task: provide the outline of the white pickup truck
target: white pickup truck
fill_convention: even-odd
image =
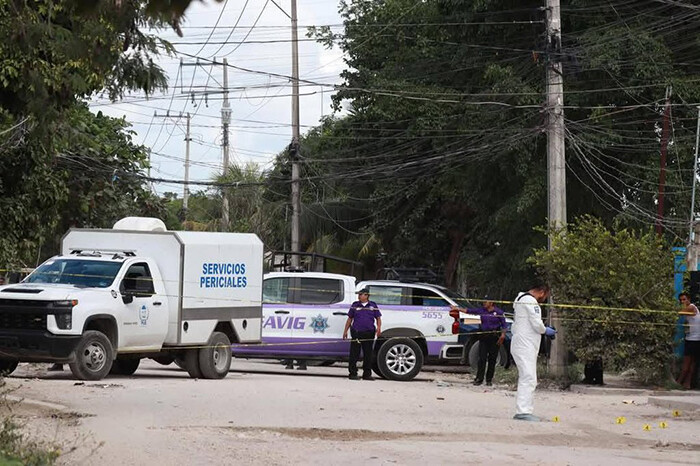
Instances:
[[[20,361],[69,363],[75,378],[86,380],[100,380],[109,373],[131,374],[137,369],[140,359],[149,357],[165,364],[177,359],[193,378],[223,378],[228,373],[231,362],[230,343],[258,343],[261,337],[262,311],[261,306],[263,245],[254,234],[167,231],[160,220],[131,217],[118,222],[112,230],[71,229],[62,239],[62,254],[45,262],[19,284],[0,286],[0,372],[11,373]]]
[[[377,303],[382,313],[382,334],[375,346],[375,373],[390,380],[411,380],[418,374],[426,361],[434,362],[461,359],[464,347],[453,332],[454,319],[450,314],[450,306],[459,304],[455,299],[460,297],[446,288],[427,284],[384,281],[367,281],[356,284],[356,277],[320,272],[274,272],[265,275],[263,287],[263,345],[234,346],[233,351],[237,357],[263,357],[309,359],[319,359],[329,361],[342,361],[348,358],[349,342],[341,339],[350,306],[357,298],[356,290],[369,287],[371,300]],[[463,316],[478,324],[479,318],[475,316]]]

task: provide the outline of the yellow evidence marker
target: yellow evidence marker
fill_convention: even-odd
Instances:
[[[651,431],[652,429],[651,425],[650,424],[646,424],[643,426],[643,430],[646,431]]]
[[[673,417],[679,417],[681,416],[681,412],[678,410],[674,410],[672,413]]]
[[[626,422],[626,418],[624,417],[617,417],[616,420],[616,424],[625,424]]]
[[[664,421],[663,421],[659,423],[659,428],[664,429],[668,427],[668,424]]]
[[[552,422],[559,422],[560,420],[561,419],[557,416],[555,416],[552,418]]]

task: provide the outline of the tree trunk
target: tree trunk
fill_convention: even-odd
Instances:
[[[449,236],[452,241],[452,246],[445,267],[445,285],[449,288],[453,287],[458,263],[462,247],[466,234],[462,231],[455,229],[451,229],[449,232]]]

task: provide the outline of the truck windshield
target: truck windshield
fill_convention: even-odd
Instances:
[[[47,261],[27,277],[23,282],[26,283],[44,283],[67,284],[82,287],[89,287],[104,288],[110,286],[113,282],[122,265],[118,262],[71,259],[56,259]]]

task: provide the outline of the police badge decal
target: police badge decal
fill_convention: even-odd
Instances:
[[[315,333],[324,333],[326,329],[330,327],[328,323],[328,318],[324,318],[320,313],[318,316],[312,318],[310,325],[314,332]]]

